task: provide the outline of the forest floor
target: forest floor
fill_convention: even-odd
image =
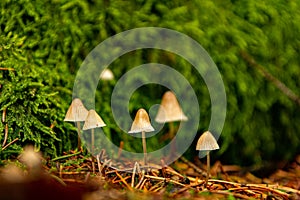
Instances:
[[[210,177],[206,183],[206,166],[198,160],[193,163],[183,157],[169,166],[156,166],[149,164],[148,168],[141,165],[123,162],[122,166],[114,165],[107,159],[103,156],[92,157],[84,155],[79,152],[69,152],[57,159],[42,161],[42,168],[30,164],[25,168],[21,169],[27,173],[21,173],[12,166],[12,163],[5,165],[10,167],[1,168],[0,199],[36,199],[40,198],[47,199],[66,199],[102,200],[110,199],[119,200],[182,199],[192,199],[196,200],[207,199],[300,199],[300,155],[281,169],[277,169],[270,176],[259,178],[246,169],[239,166],[231,165],[223,165],[219,162],[216,162],[211,166]]]

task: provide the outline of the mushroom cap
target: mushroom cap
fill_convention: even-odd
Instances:
[[[70,121],[74,122],[79,121],[85,121],[86,118],[88,114],[88,110],[85,107],[82,102],[79,98],[74,98],[66,114],[64,121]]]
[[[158,112],[155,119],[156,122],[161,123],[177,121],[187,121],[188,119],[186,115],[183,112],[173,92],[169,91],[168,91],[164,93]]]
[[[85,120],[84,127],[83,125],[83,130],[94,129],[92,128],[97,128],[101,127],[106,126],[106,125],[102,119],[96,112],[96,111],[92,109],[88,111],[88,114]]]
[[[14,163],[15,164],[9,163],[11,164],[7,164],[4,168],[1,169],[1,180],[2,182],[4,178],[5,181],[8,181],[10,183],[22,183],[26,181],[26,177],[23,170]]]
[[[103,80],[113,80],[114,79],[114,75],[112,71],[109,69],[105,69],[101,72],[100,77],[100,79]]]
[[[145,132],[149,132],[154,131],[154,129],[151,124],[150,121],[148,114],[145,109],[142,108],[137,111],[137,112],[134,120],[131,127],[130,131],[127,133],[132,133]]]
[[[41,167],[42,163],[42,156],[40,152],[37,152],[35,151],[33,146],[29,145],[24,147],[24,150],[20,156],[20,161],[24,163],[28,167],[32,169],[33,168],[37,168]]]
[[[196,147],[196,150],[203,151],[207,151],[219,149],[219,146],[216,140],[212,134],[210,133],[212,132],[207,131],[203,133],[198,140]]]

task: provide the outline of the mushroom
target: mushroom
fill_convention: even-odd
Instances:
[[[94,129],[97,128],[101,127],[106,126],[106,125],[102,119],[96,112],[96,111],[92,109],[88,111],[88,114],[85,120],[84,127],[83,125],[83,130],[93,129],[91,131],[91,152],[93,155],[94,151]]]
[[[42,170],[42,156],[41,152],[35,150],[34,146],[30,145],[24,147],[23,151],[19,157],[19,160],[26,165],[29,173],[30,178],[39,178],[37,177],[41,176]]]
[[[22,170],[18,163],[11,163],[9,164],[8,164],[4,167],[1,168],[0,179],[1,177],[1,182],[3,181],[7,181],[9,183],[15,183],[20,184],[25,182],[26,181],[25,177],[26,178],[25,174],[26,174],[23,169]]]
[[[188,119],[186,115],[183,112],[173,92],[169,91],[165,92],[162,98],[162,100],[156,116],[155,121],[159,123],[163,123],[168,122],[169,124],[169,136],[170,138],[174,137],[175,133],[174,124],[175,121],[187,121]],[[175,154],[175,143],[171,143],[171,152]]]
[[[209,153],[212,149],[213,150],[219,149],[219,146],[216,140],[213,135],[209,131],[205,131],[200,137],[198,140],[196,147],[196,150],[203,151],[206,153],[207,157],[207,170],[206,181],[206,185],[208,182],[208,178],[210,174],[210,157]],[[200,152],[199,153],[200,155]]]
[[[127,133],[137,133],[141,132],[142,134],[142,140],[144,156],[144,165],[147,165],[147,152],[146,143],[145,132],[150,132],[154,131],[154,129],[151,124],[150,121],[148,114],[145,109],[141,108],[137,111],[135,118],[133,122],[130,131]]]
[[[64,121],[67,121],[76,122],[77,129],[78,135],[78,150],[81,150],[81,141],[80,139],[81,135],[80,130],[81,132],[80,122],[85,120],[88,114],[88,110],[85,107],[82,102],[79,98],[74,98],[66,114]]]
[[[105,69],[101,72],[100,77],[100,79],[103,80],[109,80],[107,81],[112,80],[114,79],[114,75],[112,71],[109,69]]]

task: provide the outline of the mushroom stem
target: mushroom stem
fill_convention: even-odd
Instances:
[[[174,135],[174,128],[175,130],[174,126],[174,122],[169,122],[169,132],[171,137],[175,136]]]
[[[208,181],[208,179],[210,175],[210,155],[208,150],[207,153],[207,169],[206,182],[205,181],[207,187]]]
[[[169,122],[169,132],[170,138],[172,142],[171,143],[171,151],[170,155],[173,156],[176,154],[176,141],[177,140],[173,139],[175,135],[175,129],[174,122]]]
[[[146,142],[145,131],[142,131],[142,142],[143,146],[144,158],[144,165],[147,165],[147,151]]]
[[[92,129],[91,132],[91,153],[94,154],[94,129]]]
[[[81,131],[80,133],[81,130],[80,123],[78,120],[76,123],[78,135],[78,150],[81,151]]]

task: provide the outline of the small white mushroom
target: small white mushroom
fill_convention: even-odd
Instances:
[[[137,133],[141,132],[142,134],[142,140],[144,156],[144,165],[147,165],[147,152],[146,143],[145,132],[150,132],[154,131],[154,129],[151,124],[150,121],[148,114],[145,109],[142,108],[137,111],[135,118],[133,122],[130,131],[127,133]]]
[[[168,91],[164,93],[158,112],[156,116],[155,121],[159,123],[171,122],[178,121],[187,121],[188,119],[186,115],[183,112],[173,92],[169,91]]]
[[[96,112],[96,111],[92,109],[88,111],[88,114],[85,120],[84,127],[83,125],[83,130],[85,130],[92,129],[91,134],[91,152],[93,155],[94,151],[94,129],[106,126],[106,125],[102,119]]]
[[[216,140],[212,134],[208,131],[207,131],[203,133],[198,140],[196,147],[196,150],[203,151],[206,153],[207,157],[207,169],[206,184],[206,186],[208,182],[208,178],[210,174],[210,157],[209,153],[212,149],[213,150],[219,149],[219,146]]]
[[[164,123],[168,122],[169,128],[169,137],[170,139],[174,137],[176,132],[174,126],[174,122],[179,121],[187,121],[188,119],[186,115],[183,112],[180,106],[174,93],[170,91],[168,91],[164,93],[158,112],[155,118],[155,121],[159,123]],[[174,140],[171,144],[171,156],[175,154],[176,152],[176,148]]]
[[[28,170],[31,179],[32,178],[37,178],[41,175],[42,171],[42,156],[41,152],[39,152],[35,151],[33,146],[30,145],[25,147],[22,153],[20,154],[19,159],[21,162],[25,164]]]
[[[1,171],[0,176],[2,181],[6,181],[10,183],[21,183],[25,182],[26,178],[25,174],[22,169],[15,164],[9,164],[7,165],[1,169]]]
[[[64,121],[67,121],[76,122],[77,129],[78,135],[78,150],[81,150],[81,139],[80,141],[81,134],[80,130],[81,132],[80,122],[85,120],[88,114],[88,110],[85,107],[82,102],[79,98],[74,98],[66,114]]]
[[[219,149],[219,146],[213,135],[208,131],[207,131],[203,133],[198,140],[196,148],[196,150],[203,151],[209,151]]]
[[[85,121],[86,118],[88,114],[88,110],[85,107],[82,102],[79,98],[74,98],[66,114],[64,121],[68,121],[75,122]]]
[[[101,72],[100,77],[100,79],[103,80],[108,80],[106,81],[113,80],[114,79],[114,75],[112,71],[109,69],[105,69]]]

